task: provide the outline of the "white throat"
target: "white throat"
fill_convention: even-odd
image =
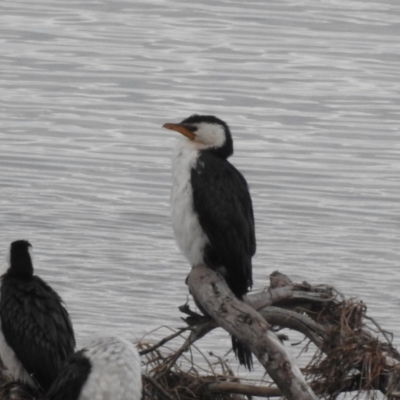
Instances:
[[[172,167],[172,181],[171,202],[172,224],[176,240],[180,249],[188,260],[192,266],[198,265],[204,263],[203,256],[203,252],[205,245],[209,242],[199,223],[197,215],[194,211],[193,202],[193,195],[191,183],[191,170],[196,165],[199,154],[199,148],[196,143],[186,139],[179,142],[174,151]]]

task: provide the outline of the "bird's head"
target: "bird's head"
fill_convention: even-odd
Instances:
[[[24,240],[19,240],[11,243],[10,247],[9,260],[10,267],[7,272],[12,275],[15,275],[19,277],[27,277],[32,276],[33,272],[32,252],[32,245],[28,241]]]
[[[227,158],[233,154],[233,140],[228,126],[225,122],[214,116],[206,115],[197,115],[196,114],[185,119],[180,123],[167,123],[163,125],[164,128],[176,131],[180,133],[193,143],[198,150],[209,150],[218,155],[224,158]]]

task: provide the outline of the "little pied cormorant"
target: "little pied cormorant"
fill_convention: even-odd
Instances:
[[[227,159],[233,152],[233,140],[227,124],[214,116],[202,115],[193,115],[178,124],[171,123],[163,124],[164,128],[174,130],[185,136],[178,144],[175,151],[172,168],[173,180],[171,197],[172,211],[172,223],[176,239],[181,250],[193,266],[204,264],[222,274],[233,293],[241,300],[252,285],[252,258],[256,250],[255,230],[252,203],[247,183],[244,177]],[[251,369],[252,363],[251,352],[236,339],[232,338],[233,348],[241,364]]]
[[[124,400],[128,399],[135,400],[140,400],[142,395],[141,365],[139,355],[134,345],[125,339],[114,337],[96,338],[87,346],[69,357],[46,395],[45,400]]]
[[[29,242],[24,240],[18,240],[11,244],[9,257],[10,267],[1,278],[0,307],[0,319],[1,323],[0,336],[0,357],[12,377],[40,390],[46,391],[56,376],[62,364],[68,356],[74,352],[75,344],[74,331],[68,313],[64,307],[60,296],[46,283],[38,276],[33,275],[33,265],[30,253],[31,246]]]

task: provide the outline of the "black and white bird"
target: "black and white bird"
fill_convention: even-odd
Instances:
[[[90,344],[74,354],[68,359],[46,395],[45,400],[140,400],[142,395],[141,364],[139,355],[134,345],[125,339],[114,337],[95,338]]]
[[[5,274],[1,276],[0,299],[0,319],[1,323],[0,336],[0,357],[13,379],[21,381],[34,388],[44,391],[48,389],[66,358],[74,352],[75,344],[74,331],[68,314],[59,295],[45,282],[38,276],[33,275],[34,271],[30,250],[31,246],[27,240],[19,240],[11,243],[9,258],[10,265]]]
[[[227,124],[214,116],[202,115],[193,115],[178,124],[170,123],[164,124],[163,127],[179,132],[184,136],[179,142],[174,153],[172,170],[173,180],[171,197],[172,213],[172,224],[177,242],[182,252],[193,266],[204,264],[222,274],[234,294],[240,299],[248,292],[252,285],[252,258],[256,250],[255,228],[252,203],[247,183],[242,174],[227,160],[233,153],[233,140]],[[232,340],[233,348],[241,363],[250,369],[252,364],[251,352],[233,337]]]

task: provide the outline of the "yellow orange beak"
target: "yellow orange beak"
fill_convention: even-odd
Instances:
[[[195,134],[185,127],[179,124],[169,123],[167,123],[163,125],[163,128],[176,131],[180,133],[185,136],[191,140],[194,140],[196,136]]]

